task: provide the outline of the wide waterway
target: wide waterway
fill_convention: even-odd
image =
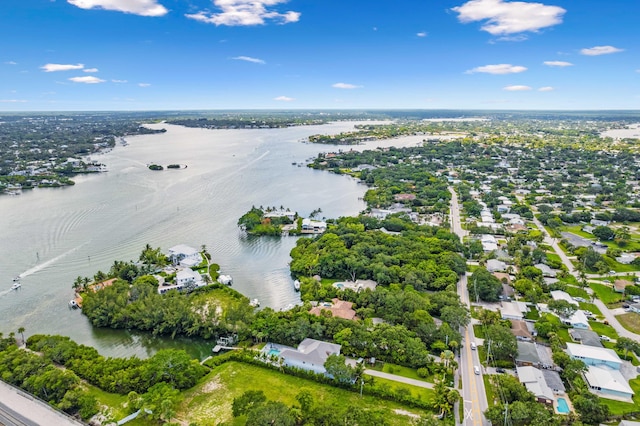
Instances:
[[[342,122],[319,126],[250,130],[206,130],[159,124],[150,127],[167,129],[167,133],[126,138],[128,144],[91,158],[107,164],[108,173],[78,176],[74,187],[25,191],[21,196],[0,196],[0,331],[6,334],[23,326],[27,335],[41,333],[68,335],[77,342],[93,346],[106,356],[148,356],[163,347],[187,348],[194,356],[204,357],[210,352],[212,343],[186,339],[170,339],[122,330],[93,328],[80,311],[67,308],[73,294],[71,286],[76,276],[92,276],[98,270],[108,271],[114,260],[136,260],[145,244],[166,249],[181,242],[198,248],[204,243],[223,273],[234,276],[234,288],[251,298],[258,298],[262,305],[278,309],[299,301],[299,294],[294,291],[288,269],[289,253],[297,238],[253,238],[243,235],[236,226],[238,218],[253,206],[285,206],[305,216],[318,207],[327,218],[358,214],[366,205],[360,200],[367,188],[353,179],[295,165],[323,151],[334,151],[343,147],[300,143],[301,139],[316,133],[331,134],[353,129],[353,123]],[[416,145],[420,138],[410,137],[399,140],[370,143],[365,148],[387,145]],[[179,163],[189,167],[179,170],[151,171],[146,166],[150,163],[165,165]],[[22,286],[19,290],[10,290],[12,279],[20,275]]]

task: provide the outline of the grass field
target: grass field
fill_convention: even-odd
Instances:
[[[129,414],[125,406],[127,399],[126,395],[122,395],[106,392],[94,386],[85,383],[84,386],[88,391],[88,393],[96,398],[100,406],[105,406],[109,407],[107,417],[112,420],[117,421],[125,417]]]
[[[640,313],[630,312],[617,316],[616,318],[624,328],[636,334],[640,334]]]
[[[590,324],[591,329],[599,335],[604,335],[613,339],[617,339],[619,336],[618,334],[612,326],[602,323],[593,321],[589,321],[589,326]]]
[[[585,310],[589,311],[595,315],[598,316],[602,317],[602,313],[598,307],[594,304],[591,303],[579,302],[579,307],[581,310]]]
[[[567,286],[565,290],[570,296],[575,297],[581,297],[585,299],[585,300],[589,300],[591,298],[583,288],[581,288],[573,286]]]
[[[491,381],[491,379],[492,375],[487,375],[486,373],[483,377],[488,404],[490,406],[495,405],[497,401],[495,395],[494,386]]]
[[[602,284],[593,283],[589,283],[589,286],[594,292],[601,301],[607,305],[616,303],[623,299],[624,295],[613,291],[612,287],[607,286]]]
[[[376,365],[366,367],[387,373],[409,378],[426,382],[433,383],[433,376],[424,378],[420,377],[417,373],[415,369],[389,363],[382,363],[380,364],[376,363]]]
[[[182,424],[196,423],[202,426],[215,425],[232,421],[231,407],[233,400],[247,390],[262,390],[268,398],[292,406],[297,404],[295,397],[301,390],[306,389],[312,393],[315,403],[328,404],[336,410],[342,411],[356,405],[368,409],[380,409],[385,411],[386,417],[392,425],[406,425],[411,421],[409,417],[396,413],[394,409],[403,410],[420,415],[425,414],[423,410],[407,407],[397,403],[366,395],[361,398],[357,393],[321,384],[313,381],[284,374],[266,368],[235,362],[228,362],[216,368],[204,378],[193,388],[184,392],[184,400],[177,411],[176,419]],[[388,386],[396,389],[401,388],[415,396],[429,400],[433,391],[393,382],[388,384],[384,380],[375,378],[376,385]]]

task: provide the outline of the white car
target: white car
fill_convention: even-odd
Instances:
[[[601,335],[600,338],[600,340],[605,341],[611,341],[611,340],[608,336],[604,335]]]
[[[476,346],[475,342],[471,342],[470,345],[471,350],[476,350]]]
[[[480,370],[479,366],[474,366],[474,372],[476,375],[480,375]]]

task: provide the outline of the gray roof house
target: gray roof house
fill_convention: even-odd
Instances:
[[[547,404],[552,404],[555,399],[553,390],[549,387],[541,370],[531,366],[517,366],[516,369],[519,381],[526,387],[529,392],[533,393],[537,401]]]
[[[539,366],[541,362],[536,346],[536,344],[529,342],[521,341],[517,341],[518,353],[515,359],[517,366]]]
[[[340,355],[341,345],[308,338],[302,341],[298,346],[296,350],[290,349],[283,349],[278,356],[283,359],[284,365],[314,372],[320,374],[326,374],[324,364],[329,356],[333,354]]]

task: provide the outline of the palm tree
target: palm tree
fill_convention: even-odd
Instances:
[[[25,344],[25,340],[24,336],[25,328],[21,326],[22,327],[19,327],[17,331],[21,335],[22,341],[23,346]]]

